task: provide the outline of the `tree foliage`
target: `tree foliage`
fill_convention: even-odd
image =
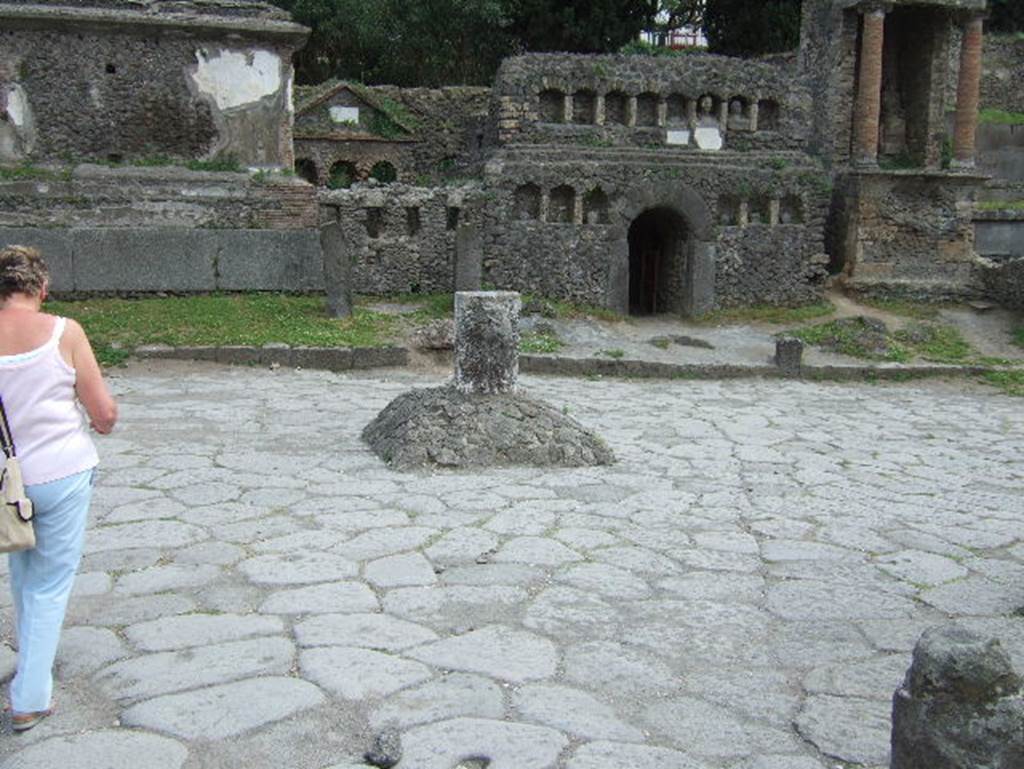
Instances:
[[[1020,0],[991,0],[991,13],[988,23],[989,30],[1000,32],[1024,32],[1024,2]]]
[[[522,49],[530,51],[561,51],[587,53],[616,52],[624,44],[637,38],[640,32],[652,23],[659,4],[651,0],[506,0],[516,42]]]
[[[792,50],[798,46],[801,20],[801,0],[707,0],[704,12],[704,29],[711,52],[737,56],[748,56]]]

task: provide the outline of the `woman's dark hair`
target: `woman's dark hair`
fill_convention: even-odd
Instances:
[[[33,296],[40,295],[49,278],[49,271],[39,251],[34,248],[16,245],[12,245],[0,249],[0,300],[5,300],[15,293],[21,293]]]

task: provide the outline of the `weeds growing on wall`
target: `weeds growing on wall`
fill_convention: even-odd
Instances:
[[[1009,201],[984,201],[976,204],[976,208],[981,211],[1024,211],[1024,200],[1011,200]]]
[[[983,124],[1000,125],[1024,125],[1024,113],[1012,112],[996,109],[982,109],[979,114],[979,122]]]

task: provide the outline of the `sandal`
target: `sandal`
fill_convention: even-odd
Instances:
[[[22,732],[30,730],[45,718],[53,714],[53,709],[43,711],[39,711],[30,713],[14,713],[11,718],[12,730],[15,732]]]

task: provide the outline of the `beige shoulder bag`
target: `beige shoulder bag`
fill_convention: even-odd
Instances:
[[[21,471],[2,398],[0,398],[0,435],[4,456],[4,464],[0,478],[0,501],[2,505],[0,512],[0,553],[10,552],[34,548],[36,543],[32,520],[34,512],[31,500],[26,496]]]

